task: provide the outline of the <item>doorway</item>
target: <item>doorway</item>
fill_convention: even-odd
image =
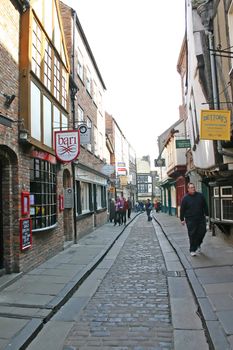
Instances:
[[[4,268],[4,252],[3,235],[3,224],[2,207],[2,164],[0,161],[0,270]]]

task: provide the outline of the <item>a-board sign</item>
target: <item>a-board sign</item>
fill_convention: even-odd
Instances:
[[[21,218],[20,221],[20,246],[21,250],[24,250],[31,247],[32,243],[32,223],[30,218]]]

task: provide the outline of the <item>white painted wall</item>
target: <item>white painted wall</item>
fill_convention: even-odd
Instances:
[[[204,29],[199,16],[195,10],[192,11],[192,0],[187,0],[187,34],[188,56],[188,87],[187,98],[188,120],[188,129],[192,147],[194,144],[195,135],[199,134],[200,128],[200,114],[202,109],[207,109],[207,105],[203,104],[207,102],[202,90],[202,88],[199,82],[197,62],[196,55],[202,54],[202,49],[200,36],[200,32]],[[215,166],[215,161],[213,145],[213,141],[207,140],[200,140],[196,146],[196,150],[192,151],[194,164],[197,168],[207,169]],[[196,109],[197,128],[194,118],[195,113],[193,109]]]

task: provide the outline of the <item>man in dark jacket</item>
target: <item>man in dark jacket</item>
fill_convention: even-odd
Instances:
[[[180,215],[180,220],[183,225],[186,223],[188,231],[190,246],[190,252],[191,256],[196,256],[196,253],[201,251],[200,249],[202,243],[206,232],[206,216],[208,216],[208,209],[206,201],[203,195],[195,190],[195,187],[193,183],[189,183],[187,188],[188,192],[183,198],[181,202]]]

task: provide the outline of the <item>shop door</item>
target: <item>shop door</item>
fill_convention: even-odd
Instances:
[[[3,242],[3,228],[2,211],[2,165],[0,161],[0,269],[2,269],[4,264],[3,265],[4,259]]]

